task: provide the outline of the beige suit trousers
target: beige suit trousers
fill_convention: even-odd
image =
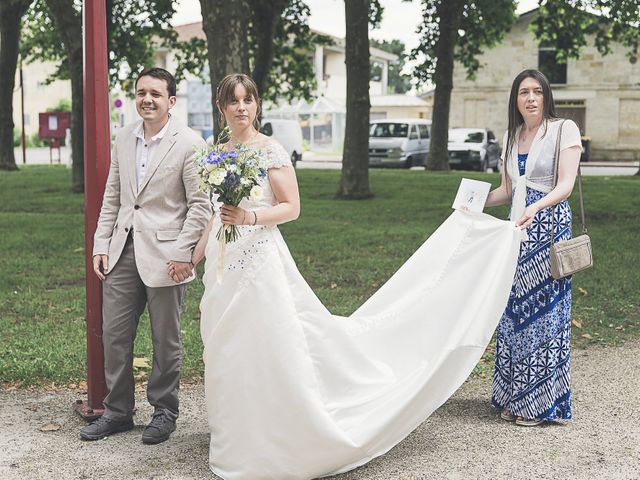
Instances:
[[[162,410],[173,419],[177,418],[179,406],[178,394],[182,355],[182,341],[180,331],[180,318],[187,284],[162,287],[148,287],[143,283],[136,265],[135,240],[130,234],[125,244],[121,257],[103,282],[103,338],[105,365],[105,376],[108,393],[104,401],[105,417],[118,421],[132,418],[134,404],[133,345],[140,316],[148,305],[153,341],[153,357],[152,370],[147,389],[147,399],[156,412]]]

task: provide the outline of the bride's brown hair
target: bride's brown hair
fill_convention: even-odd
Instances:
[[[258,92],[257,86],[252,78],[244,74],[235,73],[225,76],[219,83],[216,90],[216,104],[218,108],[220,116],[220,124],[226,127],[226,121],[222,112],[230,102],[236,99],[235,94],[235,90],[236,86],[241,85],[244,87],[248,95],[252,97],[257,104],[257,109],[256,116],[253,121],[253,126],[256,130],[260,130],[261,101]]]

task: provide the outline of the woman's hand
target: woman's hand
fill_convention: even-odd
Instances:
[[[230,205],[224,204],[220,210],[220,215],[221,223],[227,225],[247,225],[247,219],[249,216],[246,210],[241,208]]]
[[[532,204],[527,207],[526,208],[521,218],[516,222],[516,226],[522,229],[529,228],[533,221],[535,216],[540,209],[536,204]]]

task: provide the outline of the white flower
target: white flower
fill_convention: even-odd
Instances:
[[[234,164],[230,164],[226,167],[229,172],[235,173],[237,170],[237,166]]]
[[[216,165],[207,163],[205,167],[206,171],[210,172],[216,168]]]
[[[263,188],[260,186],[256,185],[251,189],[250,194],[250,198],[255,201],[262,199],[263,195]]]
[[[221,169],[217,169],[210,172],[208,178],[209,182],[213,185],[220,185],[224,180],[226,176],[226,171]]]
[[[246,178],[241,178],[240,182],[242,186],[243,185],[246,186],[251,184],[251,180],[250,180]]]

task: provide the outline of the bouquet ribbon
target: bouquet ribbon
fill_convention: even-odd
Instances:
[[[227,229],[228,225],[222,225],[221,228],[223,231],[221,235],[218,235],[218,247],[217,270],[217,283],[220,284],[224,273],[224,259],[226,242],[224,233]]]

